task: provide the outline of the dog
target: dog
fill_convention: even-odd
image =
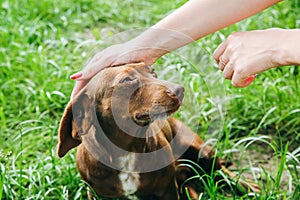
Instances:
[[[190,199],[198,199],[197,189],[195,185],[186,180],[196,174],[188,167],[180,167],[179,160],[186,159],[198,164],[201,168],[203,173],[208,173],[212,171],[221,170],[231,177],[235,177],[233,173],[226,169],[222,161],[214,156],[214,151],[209,145],[205,145],[203,140],[180,121],[170,116],[179,109],[182,104],[184,96],[184,87],[157,78],[153,68],[142,63],[136,63],[103,69],[68,103],[60,123],[59,131],[58,156],[62,157],[71,149],[78,146],[76,157],[76,164],[83,180],[87,182],[98,196],[103,198],[136,199],[148,200],[149,199],[170,200],[187,199],[185,191],[189,193]],[[251,188],[258,189],[256,185],[243,184],[247,189]],[[92,198],[91,192],[88,197]],[[182,193],[181,187],[185,189]]]

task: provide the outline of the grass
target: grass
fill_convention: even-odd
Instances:
[[[102,41],[108,46],[116,33],[137,28],[147,28],[177,7],[183,4],[184,0],[168,1],[151,0],[147,1],[115,0],[116,1],[92,0],[61,1],[31,0],[5,0],[0,2],[0,125],[0,199],[86,199],[86,184],[82,182],[75,166],[75,150],[61,160],[56,156],[57,132],[59,121],[70,95],[74,83],[68,78],[70,74],[79,70],[90,54],[91,46],[86,41]],[[300,151],[299,147],[300,133],[299,80],[300,82],[299,67],[285,67],[260,74],[254,84],[244,89],[233,88],[228,81],[223,79],[212,58],[212,52],[224,38],[232,32],[274,27],[289,28],[299,28],[299,1],[285,1],[249,19],[210,35],[199,41],[169,54],[160,59],[155,66],[161,77],[185,85],[186,91],[185,106],[175,115],[181,119],[206,140],[213,142],[219,156],[234,161],[233,169],[237,173],[250,178],[262,187],[262,193],[251,198],[256,199],[299,199],[300,187]],[[238,197],[236,191],[224,192],[211,181],[200,195],[201,199],[248,199],[248,196]]]

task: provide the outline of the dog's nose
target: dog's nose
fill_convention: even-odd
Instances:
[[[175,85],[171,87],[168,87],[167,92],[168,95],[173,98],[178,98],[178,100],[183,101],[184,93],[184,87],[179,85]]]

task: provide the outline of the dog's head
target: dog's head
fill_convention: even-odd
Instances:
[[[95,76],[79,94],[75,96],[73,100],[69,102],[66,108],[60,124],[59,133],[58,155],[62,158],[70,149],[75,147],[81,143],[81,135],[87,134],[90,131],[97,131],[95,127],[100,126],[105,132],[108,128],[108,131],[118,129],[130,131],[134,127],[143,127],[148,125],[155,120],[165,118],[176,111],[182,105],[184,88],[175,84],[157,79],[153,69],[149,66],[147,66],[142,63],[130,64],[117,67],[108,68],[101,71]]]

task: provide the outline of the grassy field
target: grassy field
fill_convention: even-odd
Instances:
[[[82,182],[75,165],[75,150],[62,159],[56,157],[57,132],[59,121],[72,90],[74,83],[68,77],[80,69],[90,55],[96,41],[101,42],[105,47],[116,42],[114,35],[123,31],[147,28],[176,8],[183,4],[184,0],[168,1],[151,0],[147,1],[117,0],[113,1],[96,0],[64,0],[0,0],[0,171],[0,199],[86,199],[86,184]],[[185,104],[176,115],[204,138],[213,144],[219,156],[235,162],[232,168],[235,172],[252,180],[262,187],[262,192],[251,197],[245,196],[239,197],[234,190],[225,192],[219,189],[213,184],[207,187],[199,198],[204,199],[300,199],[300,76],[298,67],[293,66],[274,69],[259,75],[252,85],[243,89],[238,89],[231,86],[230,82],[223,79],[212,58],[212,53],[221,41],[232,32],[275,27],[286,28],[300,28],[300,2],[292,0],[283,2],[255,16],[206,37],[198,42],[173,52],[158,60],[155,66],[160,78],[167,79],[184,85],[186,89]]]

